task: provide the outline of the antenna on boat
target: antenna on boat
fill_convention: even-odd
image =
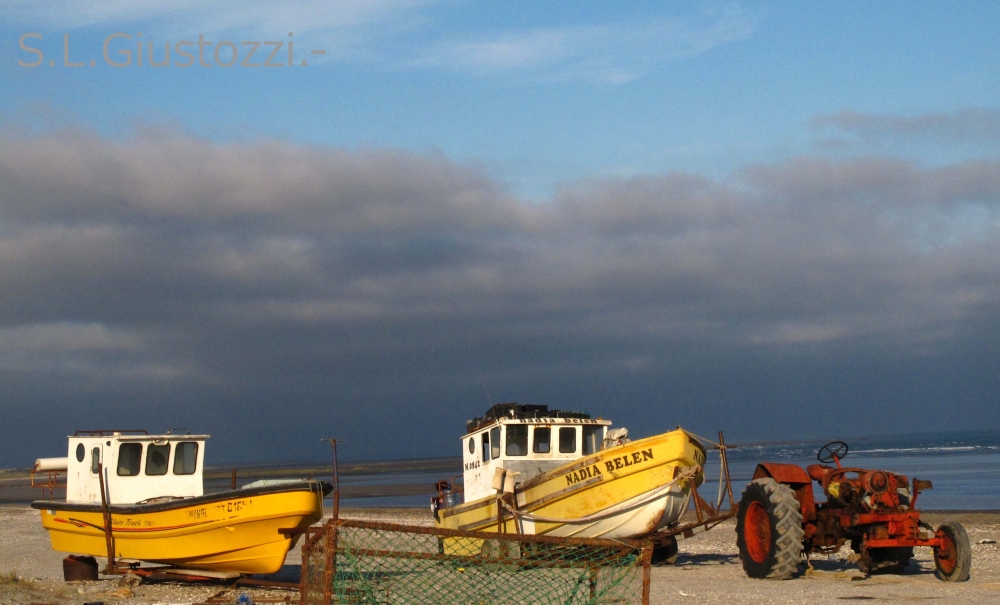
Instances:
[[[493,406],[490,395],[487,388],[481,372],[479,372],[479,376],[481,380],[481,382],[488,399],[488,403],[489,403],[491,408]]]

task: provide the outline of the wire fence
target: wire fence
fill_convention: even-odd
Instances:
[[[653,545],[647,542],[625,540],[579,539],[459,531],[360,521],[332,521],[308,536],[303,546],[301,605],[362,604],[471,604],[482,605],[519,604],[648,604],[650,564]]]

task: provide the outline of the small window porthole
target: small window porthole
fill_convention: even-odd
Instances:
[[[475,452],[475,439],[471,437],[468,441],[468,450],[470,454],[474,454]]]
[[[76,458],[78,462],[83,462],[85,455],[85,448],[83,444],[79,443],[76,449]]]

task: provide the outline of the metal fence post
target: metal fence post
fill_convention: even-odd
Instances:
[[[331,520],[324,529],[325,535],[325,557],[324,580],[324,605],[331,605],[332,601],[332,594],[334,579],[334,565],[336,542],[336,523]]]
[[[653,552],[653,544],[647,541],[643,549],[642,556],[643,577],[642,586],[642,605],[649,605],[650,601],[651,575],[651,560]]]

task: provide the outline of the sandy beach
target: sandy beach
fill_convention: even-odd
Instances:
[[[966,527],[973,545],[972,579],[965,583],[945,583],[934,578],[932,552],[928,549],[917,549],[915,559],[905,574],[874,576],[865,580],[856,567],[845,560],[850,551],[846,546],[839,554],[813,560],[813,569],[790,581],[755,581],[745,577],[737,556],[733,521],[682,542],[677,565],[652,568],[651,603],[840,603],[846,601],[898,602],[931,600],[943,603],[1000,603],[1000,545],[988,541],[1000,542],[1000,514],[992,513],[925,513],[925,518],[935,526],[946,518],[959,521]],[[149,582],[130,588],[120,586],[116,579],[71,586],[62,581],[61,561],[64,555],[53,551],[39,521],[38,512],[25,506],[0,506],[0,603],[76,603],[93,602],[141,604],[202,602],[227,588],[223,585],[192,585],[168,582]],[[417,509],[347,509],[343,517],[429,525],[431,521],[425,511]],[[296,600],[297,592],[249,589],[229,590],[226,595],[233,603],[243,591],[259,602],[286,597]],[[300,558],[296,548],[286,560],[287,579],[294,581]]]

